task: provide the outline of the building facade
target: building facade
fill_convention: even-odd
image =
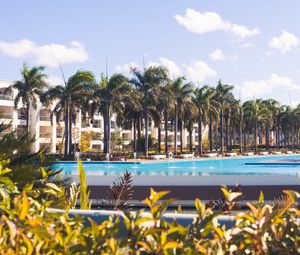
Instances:
[[[35,137],[35,141],[32,150],[35,152],[42,148],[46,148],[48,152],[55,153],[59,151],[60,144],[63,142],[64,126],[64,121],[56,121],[56,116],[51,116],[52,107],[46,108],[38,101],[36,110],[30,105],[29,116],[29,127],[30,131]],[[6,89],[14,82],[12,81],[0,80],[0,123],[11,124],[11,130],[7,130],[7,132],[12,130],[21,131],[26,129],[26,116],[25,109],[20,102],[16,110],[14,106],[14,100],[17,94],[17,91],[7,92]],[[89,118],[83,118],[79,110],[72,132],[73,144],[79,144],[81,135],[84,132],[93,132],[90,148],[94,149],[103,150],[103,132],[104,128],[103,123],[103,117],[99,114],[95,114],[93,123],[92,124]],[[133,139],[133,130],[125,130],[117,126],[116,121],[116,116],[113,115],[111,119],[111,132],[121,139],[124,145],[128,145]],[[149,132],[153,138],[158,139],[158,129],[154,127],[154,123],[150,123]],[[174,140],[174,131],[170,125],[168,137],[169,144],[173,146]],[[183,129],[183,146],[186,147],[188,143],[188,132]],[[193,144],[197,146],[198,132],[196,126],[193,131]],[[161,140],[163,144],[165,138],[164,129],[164,125],[162,125],[161,136]],[[178,145],[180,144],[179,133],[178,131]]]

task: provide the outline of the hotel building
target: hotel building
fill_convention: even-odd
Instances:
[[[59,151],[59,144],[62,144],[64,129],[64,121],[59,122],[56,120],[56,116],[53,115],[51,120],[51,108],[46,108],[38,101],[36,110],[30,105],[29,116],[29,128],[31,132],[35,137],[35,142],[32,150],[36,152],[42,148],[46,148],[48,152],[55,153]],[[14,106],[14,98],[16,97],[17,91],[7,92],[5,91],[14,81],[0,80],[0,123],[11,123],[11,129],[23,131],[26,127],[26,118],[25,109],[20,101],[19,105],[16,110]],[[82,131],[83,132],[88,132],[93,131],[91,146],[92,149],[103,150],[103,117],[99,114],[95,114],[93,123],[91,123],[89,119],[83,119],[79,110],[75,125],[73,125],[72,136],[73,144],[79,144]],[[125,130],[116,125],[116,117],[112,115],[111,122],[111,132],[120,137],[125,145],[129,144],[133,139],[133,130]],[[155,128],[153,123],[150,123],[149,132],[153,138],[157,139],[158,135],[158,130]],[[188,132],[183,129],[183,147],[187,146],[188,142]],[[174,132],[170,127],[168,137],[170,145],[172,145],[174,140]],[[193,131],[193,143],[197,146],[198,132],[196,126]],[[162,125],[161,140],[163,144],[164,141],[164,125]],[[178,132],[178,146],[180,141]]]

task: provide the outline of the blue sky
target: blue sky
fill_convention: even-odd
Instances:
[[[130,0],[108,1],[88,0],[84,1],[56,0],[41,1],[33,0],[23,1],[12,0],[0,2],[0,79],[18,79],[20,70],[24,61],[31,65],[41,64],[46,66],[50,81],[57,83],[61,80],[58,66],[60,62],[67,76],[79,69],[92,70],[98,78],[105,69],[105,62],[108,58],[108,69],[110,74],[117,71],[127,73],[130,66],[142,66],[143,55],[147,65],[156,64],[163,64],[169,67],[171,76],[184,75],[195,83],[201,85],[207,83],[214,86],[221,77],[224,83],[236,84],[235,94],[243,99],[273,97],[285,103],[300,103],[300,57],[299,44],[300,33],[299,18],[300,2],[296,0],[283,1],[269,0],[262,1],[256,0],[243,1],[225,0],[198,1],[186,0],[159,0],[145,1]]]

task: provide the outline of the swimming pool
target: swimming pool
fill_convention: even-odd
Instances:
[[[236,175],[257,176],[288,176],[298,175],[300,172],[300,154],[297,155],[271,156],[243,157],[239,158],[227,158],[184,160],[154,161],[156,162],[83,162],[84,169],[87,175],[112,176],[121,175],[126,170],[130,172],[135,176],[203,176],[226,175],[231,176]],[[77,162],[59,162],[55,164],[55,169],[62,169],[64,174],[69,175],[78,175]],[[294,164],[290,165],[286,164],[281,165],[263,164],[259,165],[247,164],[248,163],[270,162],[278,160],[299,160],[299,164]]]

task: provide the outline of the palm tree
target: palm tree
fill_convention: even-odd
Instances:
[[[196,107],[197,111],[198,132],[198,156],[202,155],[202,126],[203,124],[208,122],[209,113],[212,112],[217,112],[217,110],[216,106],[213,102],[213,96],[214,98],[216,92],[210,87],[206,85],[200,88],[196,88],[193,94],[192,99],[193,102]]]
[[[167,80],[167,69],[161,66],[159,67],[155,66],[151,66],[144,69],[142,72],[135,68],[132,68],[131,71],[134,77],[129,81],[141,92],[142,96],[141,99],[141,103],[143,107],[143,111],[145,131],[145,156],[148,157],[148,148],[149,114],[149,108],[155,101],[154,95],[159,86]]]
[[[132,129],[133,126],[133,150],[134,152],[138,151],[137,144],[137,130],[139,129],[138,125],[139,121],[142,117],[142,112],[141,97],[140,92],[133,88],[131,88],[126,94],[126,95],[123,101],[124,101],[124,107],[123,114],[119,116],[122,117],[122,126],[126,128]]]
[[[240,154],[242,153],[243,149],[243,138],[244,120],[244,110],[240,100],[238,101],[236,101],[232,108],[232,123],[237,126],[238,131],[239,149]]]
[[[295,108],[293,108],[289,106],[285,107],[285,111],[281,113],[281,126],[283,130],[284,136],[285,145],[290,145],[292,149],[294,148],[295,144],[295,134],[298,133],[297,126],[299,125],[300,115],[300,109],[299,105]]]
[[[169,117],[171,114],[173,110],[174,100],[174,96],[173,92],[171,88],[171,83],[169,82],[159,88],[156,92],[155,99],[156,97],[156,102],[155,109],[153,108],[151,112],[152,112],[152,119],[154,120],[155,124],[155,125],[158,129],[158,150],[160,154],[161,152],[161,125],[163,121],[164,123],[165,138],[164,140],[165,154],[168,155],[168,125]]]
[[[43,94],[41,99],[47,106],[54,102],[54,108],[51,115],[55,114],[59,122],[62,116],[65,122],[64,141],[64,156],[70,155],[72,146],[72,124],[77,116],[77,111],[81,109],[83,105],[87,100],[87,98],[92,98],[96,81],[93,74],[88,71],[78,71],[73,75],[66,81],[64,85],[58,85],[50,89]]]
[[[184,107],[185,103],[189,100],[189,97],[193,91],[193,88],[191,83],[184,83],[185,79],[184,77],[178,77],[178,78],[174,80],[171,84],[171,90],[173,91],[175,100],[174,99],[175,119],[174,127],[175,125],[174,132],[174,152],[176,156],[177,154],[177,140],[178,124],[179,120],[181,125],[180,124],[181,152],[182,150],[183,145],[182,138],[183,118]]]
[[[114,112],[118,114],[122,114],[124,109],[124,105],[123,101],[126,95],[128,95],[129,89],[129,85],[127,77],[122,74],[115,73],[109,78],[106,76],[102,75],[101,79],[100,84],[96,89],[94,93],[94,97],[95,97],[99,107],[98,110],[103,115],[104,123],[104,153],[110,153],[111,129],[111,125],[110,120],[112,112]]]
[[[258,129],[258,125],[260,124],[267,119],[270,115],[269,109],[266,106],[262,101],[261,99],[256,99],[254,100],[250,100],[245,102],[243,105],[244,110],[245,114],[245,118],[254,125],[254,142],[255,152],[257,152],[257,147]]]
[[[193,142],[192,144],[193,138],[193,129],[194,125],[197,120],[198,109],[197,108],[195,104],[191,101],[187,101],[184,105],[183,122],[184,120],[185,128],[188,130],[189,134],[189,151],[192,152],[193,150]],[[198,135],[199,137],[199,134]]]
[[[37,97],[41,95],[47,86],[45,79],[47,76],[42,72],[46,69],[42,66],[35,66],[30,69],[28,67],[25,63],[21,72],[22,76],[22,79],[17,81],[10,86],[7,90],[17,89],[18,92],[14,100],[14,108],[17,109],[20,100],[25,108],[26,116],[26,129],[29,133],[29,111],[31,105],[35,110],[37,107]]]
[[[224,150],[224,112],[225,108],[229,103],[233,102],[234,98],[232,91],[234,87],[232,85],[222,84],[221,80],[220,79],[216,88],[216,92],[217,92],[216,96],[217,100],[220,104],[220,152],[223,156]]]
[[[270,114],[267,119],[265,125],[266,130],[265,130],[266,148],[267,149],[269,149],[270,134],[270,130],[274,130],[276,132],[277,123],[277,119],[278,111],[280,107],[279,102],[273,99],[268,99],[266,100],[265,100],[261,103],[264,103],[268,109]]]

